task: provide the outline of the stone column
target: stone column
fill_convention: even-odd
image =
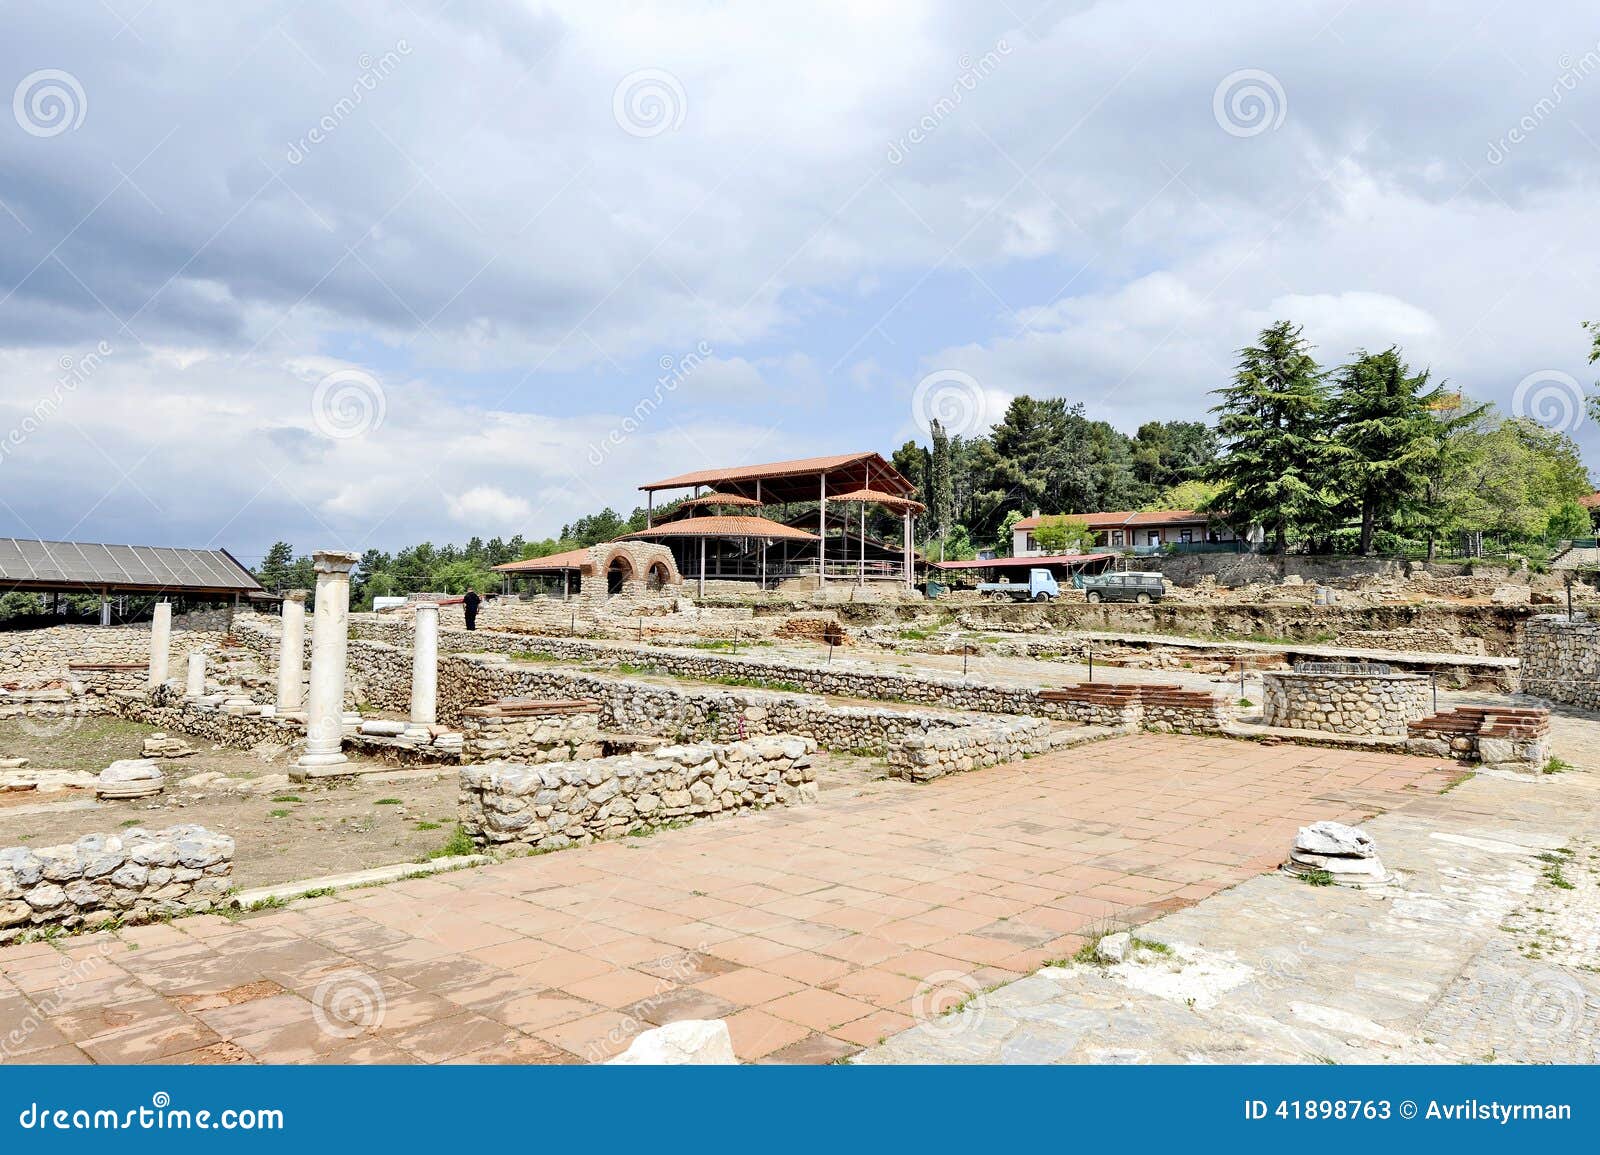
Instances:
[[[151,642],[148,675],[148,687],[153,689],[164,683],[168,677],[170,649],[172,607],[170,602],[160,601],[154,607],[151,629]]]
[[[342,732],[348,632],[349,573],[359,556],[352,552],[324,550],[313,553],[316,582],[309,695],[307,701],[307,737],[305,751],[297,763],[297,779],[315,775],[321,769],[346,763],[342,750]]]
[[[437,603],[419,602],[416,607],[413,646],[413,661],[410,706],[410,730],[424,729],[437,722],[437,672],[439,609]]]
[[[282,630],[278,657],[276,713],[280,715],[302,712],[304,693],[302,680],[306,590],[290,590],[285,593],[282,605]]]
[[[206,671],[206,661],[204,653],[198,650],[193,650],[188,654],[187,663],[187,675],[185,695],[191,698],[196,698],[204,695],[205,691]]]

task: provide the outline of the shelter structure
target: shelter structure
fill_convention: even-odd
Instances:
[[[179,596],[198,601],[230,601],[236,606],[241,597],[260,599],[267,594],[260,584],[226,549],[197,549],[0,538],[0,592],[16,591],[99,595],[101,605],[100,624],[110,625],[112,597],[129,594]]]
[[[657,541],[672,547],[682,572],[703,582],[706,577],[759,582],[764,587],[785,578],[813,578],[820,590],[830,581],[889,580],[911,587],[915,581],[914,519],[925,507],[915,499],[916,487],[878,453],[862,452],[684,473],[640,486],[647,496],[647,527],[624,538]],[[901,519],[901,541],[897,550],[879,548],[879,556],[869,557],[868,507],[875,507]],[[693,490],[689,499],[679,502],[671,520],[658,523],[653,512],[658,491]],[[781,508],[776,519],[744,512],[729,515],[727,509],[752,510]],[[857,531],[852,539],[848,529],[853,512]],[[848,515],[842,520],[829,516],[842,510]],[[801,528],[803,523],[815,526],[815,533]]]
[[[660,545],[619,540],[538,558],[502,564],[493,568],[508,579],[537,578],[558,581],[563,601],[578,598],[588,603],[601,603],[619,595],[634,595],[672,592],[682,583],[682,577],[671,551]]]

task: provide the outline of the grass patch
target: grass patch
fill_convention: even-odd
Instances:
[[[1310,869],[1299,876],[1308,885],[1316,887],[1326,887],[1334,884],[1334,878],[1331,872],[1321,869]]]
[[[291,794],[272,796],[271,801],[275,803],[300,803],[304,800],[299,796]]]
[[[290,815],[291,811],[280,808],[269,811],[269,817],[277,819],[285,818]]]
[[[1574,769],[1573,765],[1560,757],[1552,756],[1546,763],[1542,771],[1546,775],[1561,773]]]
[[[1252,700],[1246,697],[1242,697],[1237,700],[1237,706],[1241,708],[1253,708],[1255,704]]]
[[[1576,886],[1564,876],[1563,867],[1569,864],[1573,853],[1569,848],[1557,851],[1541,853],[1535,857],[1545,865],[1540,877],[1550,886],[1564,890],[1573,890]]]
[[[557,655],[548,653],[531,651],[517,651],[508,655],[512,661],[531,663],[555,663],[563,661],[563,658]]]
[[[478,848],[462,826],[457,824],[451,835],[440,848],[430,852],[426,855],[427,860],[478,854]]]
[[[129,819],[122,821],[119,825],[122,827],[131,827],[140,826],[141,820],[137,819]]]
[[[422,820],[416,823],[415,828],[418,831],[428,831],[442,829],[442,823]]]
[[[403,800],[398,798],[383,798],[375,800],[374,805],[399,805],[403,804]]]

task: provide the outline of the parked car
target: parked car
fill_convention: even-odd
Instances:
[[[996,600],[1019,600],[1026,599],[1038,602],[1046,602],[1059,598],[1061,590],[1056,579],[1048,569],[1034,568],[1029,570],[1027,583],[1004,581],[980,584],[976,587],[979,594],[986,594]]]
[[[1167,592],[1164,580],[1160,572],[1126,572],[1090,576],[1083,579],[1083,586],[1089,603],[1117,601],[1130,601],[1146,604],[1162,600]]]

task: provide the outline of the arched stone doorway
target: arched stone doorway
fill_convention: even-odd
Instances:
[[[672,579],[666,564],[660,561],[655,561],[648,566],[647,573],[647,588],[652,592],[658,592],[671,583]]]
[[[619,595],[622,591],[626,582],[633,580],[635,572],[631,561],[625,554],[619,553],[611,558],[607,566],[607,597]]]

